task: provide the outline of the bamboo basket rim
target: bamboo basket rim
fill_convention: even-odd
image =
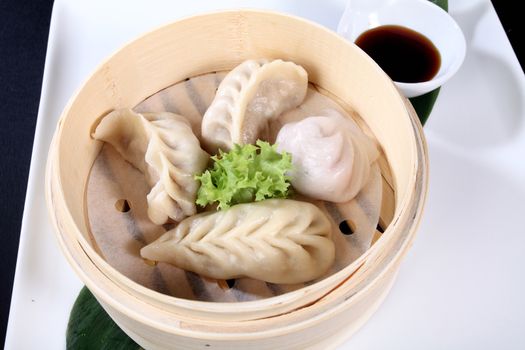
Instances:
[[[404,212],[397,212],[391,225],[389,225],[380,239],[360,257],[349,265],[333,275],[304,288],[278,296],[256,301],[242,301],[233,303],[227,302],[210,302],[190,300],[169,296],[153,291],[134,282],[121,275],[130,287],[142,294],[149,294],[163,302],[174,303],[186,309],[197,309],[209,312],[224,312],[224,308],[230,308],[234,304],[237,314],[241,308],[246,312],[252,312],[258,309],[264,309],[273,304],[282,304],[291,299],[297,300],[313,290],[321,291],[321,297],[329,293],[341,283],[348,279],[348,271],[358,272],[371,254],[379,250],[388,242],[387,238],[393,239],[391,232],[395,229],[397,221]],[[273,11],[244,9],[237,10],[213,11],[187,17],[154,29],[129,42],[102,62],[94,71],[98,72],[108,61],[110,61],[122,51],[132,46],[135,42],[146,39],[151,35],[165,28],[180,22],[190,21],[197,17],[213,16],[225,14],[236,14],[240,13],[257,14],[267,14],[282,17],[286,17],[315,27],[337,38],[342,44],[356,47],[362,56],[367,56],[359,48],[321,25],[299,17]],[[109,271],[114,269],[95,252],[82,234],[74,219],[69,212],[66,212],[67,220],[74,223],[76,239],[88,257],[98,268],[103,267]],[[90,75],[69,101],[59,121],[59,125],[55,137],[59,140],[63,130],[61,126],[77,96],[92,75]],[[409,183],[408,189],[402,198],[398,198],[398,203],[396,207],[404,208],[409,196],[414,192],[412,185],[416,179],[412,179]],[[392,91],[398,92],[392,82],[380,68],[367,57],[370,62],[375,66],[385,83],[390,84]],[[60,201],[65,202],[64,193],[60,192]],[[57,181],[61,184],[60,173],[53,175],[58,176]],[[121,274],[115,270],[111,277]],[[106,271],[99,270],[107,277]],[[399,103],[403,102],[401,97]],[[57,146],[58,142],[52,144]]]
[[[331,301],[334,307],[327,307],[320,313],[312,317],[308,317],[297,323],[288,323],[286,327],[280,327],[261,331],[228,333],[197,331],[191,328],[179,328],[168,325],[161,317],[155,321],[130,307],[126,307],[99,285],[88,278],[86,280],[89,289],[100,291],[93,294],[98,297],[102,295],[106,297],[105,302],[114,301],[111,305],[121,312],[126,312],[135,319],[150,326],[172,333],[203,340],[228,340],[232,333],[238,340],[245,339],[252,340],[281,335],[304,326],[320,322],[324,319],[330,318],[333,313],[343,312],[346,306],[357,298],[364,296],[366,292],[392,269],[396,268],[401,262],[413,241],[419,225],[428,190],[423,190],[411,208],[415,221],[411,222],[409,217],[404,224],[409,226],[406,239],[401,242],[402,248],[396,251],[390,251],[390,258],[385,265],[377,265],[370,267],[378,272],[371,278],[367,278],[364,283],[360,283],[356,288],[361,287],[355,292],[343,288],[351,279],[347,280],[339,287],[333,290],[332,294],[351,294],[352,298],[344,298],[344,302],[338,303],[336,299]],[[423,163],[420,169],[420,179],[419,186],[423,189],[427,189],[428,179],[428,164],[426,160],[427,148],[425,140],[421,137],[418,143],[420,154],[419,160]],[[62,235],[57,235],[57,239],[60,245],[64,250],[66,256],[77,273],[82,275],[86,273],[78,262],[66,247],[67,243]],[[394,278],[388,287],[384,290],[375,307],[379,306],[382,299],[387,295]],[[107,283],[114,284],[116,283],[95,266],[93,267],[105,278]],[[51,191],[52,184],[48,183],[46,187],[46,197],[52,196]],[[412,121],[415,129],[422,131],[421,124],[415,120]],[[128,302],[148,304],[140,299],[131,298]],[[264,320],[274,320],[280,317],[285,317],[290,314],[272,316]],[[52,164],[48,163],[46,170],[47,175],[51,173]],[[311,307],[316,307],[317,303],[295,311],[306,310]],[[240,326],[246,322],[240,321],[235,321],[234,326]],[[81,251],[84,250],[78,242],[70,242],[70,244],[76,244]],[[368,317],[364,315],[361,320],[361,324],[365,322]],[[375,309],[371,308],[367,313],[372,314]],[[82,259],[91,260],[87,254]],[[185,318],[180,315],[173,315],[180,319]],[[357,329],[359,324],[351,328]],[[204,320],[195,320],[195,322],[201,322]],[[260,320],[251,320],[255,323]],[[225,323],[221,319],[219,323]]]

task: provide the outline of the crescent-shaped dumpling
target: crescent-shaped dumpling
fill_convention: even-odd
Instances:
[[[215,98],[203,117],[202,124],[202,135],[206,149],[212,153],[217,153],[218,149],[228,151],[236,144],[254,144],[257,139],[267,140],[269,131],[269,121],[277,117],[282,113],[297,106],[302,102],[306,95],[308,84],[307,72],[300,66],[292,62],[286,62],[279,59],[271,61],[264,59],[245,61],[228,73],[219,86]]]
[[[152,188],[147,197],[149,218],[156,224],[163,224],[170,221],[180,221],[186,217],[196,213],[195,199],[199,184],[194,178],[195,174],[201,173],[207,166],[209,159],[209,155],[201,149],[199,141],[193,133],[190,125],[186,118],[176,114],[166,112],[158,113],[136,113],[129,109],[120,109],[112,112],[103,118],[93,134],[95,139],[110,143],[119,153],[123,158],[129,162],[145,175],[148,182]]]
[[[274,283],[284,284],[306,282],[322,276],[333,263],[335,255],[334,243],[331,238],[331,223],[322,211],[311,203],[282,199],[271,199],[258,202],[235,205],[229,209],[216,212],[207,212],[192,216],[179,223],[177,227],[167,232],[156,241],[142,248],[141,253],[142,257],[150,260],[166,262],[204,276],[220,279],[228,279],[242,277],[248,277]]]

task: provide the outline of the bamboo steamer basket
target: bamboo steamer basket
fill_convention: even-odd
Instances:
[[[330,348],[338,345],[367,320],[383,299],[393,282],[401,260],[412,242],[420,219],[427,190],[427,152],[421,126],[411,106],[380,68],[358,48],[323,27],[296,17],[265,11],[244,10],[213,13],[186,18],[155,30],[128,44],[104,62],[89,78],[71,100],[61,116],[50,148],[46,174],[46,195],[50,214],[62,251],[78,275],[117,324],[145,349],[194,348],[210,347],[223,349]],[[381,146],[389,166],[388,183],[392,187],[393,201],[383,209],[390,213],[391,219],[386,231],[368,251],[344,269],[323,280],[293,292],[262,300],[236,303],[200,302],[171,297],[148,289],[130,280],[111,267],[96,251],[92,245],[86,211],[85,192],[89,171],[103,144],[90,138],[93,126],[99,118],[114,109],[134,106],[159,90],[192,76],[217,71],[230,70],[245,59],[258,57],[281,58],[302,65],[308,72],[310,81],[360,116],[364,127],[374,134]]]

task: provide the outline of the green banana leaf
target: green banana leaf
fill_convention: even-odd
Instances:
[[[67,350],[137,350],[142,349],[121,330],[105,311],[87,288],[83,287],[78,296],[71,311],[66,334],[66,346]]]

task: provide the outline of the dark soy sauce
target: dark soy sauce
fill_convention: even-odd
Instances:
[[[440,53],[431,41],[425,36],[415,31],[405,27],[396,25],[383,25],[364,32],[356,39],[355,43],[377,62],[382,69],[389,75],[392,80],[399,82],[414,83],[427,81],[433,78],[439,70],[441,63]]]

